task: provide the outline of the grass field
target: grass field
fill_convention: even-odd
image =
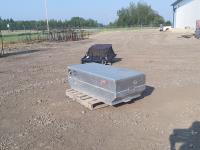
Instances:
[[[122,28],[116,27],[117,28],[113,27],[115,28],[104,28],[100,30],[103,31],[125,31],[129,30],[138,31],[149,29],[156,29],[159,27],[120,27]]]
[[[9,44],[15,43],[19,43],[28,41],[41,40],[46,38],[46,35],[41,32],[42,31],[30,30],[26,31],[22,30],[18,30],[16,31],[2,31],[3,35],[3,37],[4,43]],[[144,28],[138,27],[128,27],[126,28],[99,28],[87,29],[83,29],[91,34],[92,34],[100,32],[115,31],[122,31],[131,30],[138,31],[146,29],[155,29],[155,27],[142,27]]]
[[[44,37],[44,35],[40,32],[35,32],[31,31],[33,32],[19,32],[5,33],[4,31],[3,38],[4,43],[10,44],[15,43],[19,43],[23,42],[36,40],[41,39],[45,38]]]

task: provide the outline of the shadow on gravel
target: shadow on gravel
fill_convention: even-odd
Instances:
[[[16,52],[7,53],[2,56],[0,56],[0,58],[12,56],[19,55],[29,54],[41,51],[42,50],[28,50],[24,51],[20,51]]]
[[[169,138],[171,149],[172,150],[200,150],[200,122],[198,121],[197,121],[193,123],[190,128],[186,129],[174,129],[172,134],[171,134]],[[178,149],[176,148],[176,144],[179,144],[180,146],[180,148]]]
[[[122,61],[122,58],[114,58],[112,62],[112,63],[116,63]]]
[[[179,37],[177,38],[184,38],[188,39],[194,37],[196,35],[192,34],[184,34],[186,35],[182,35]]]
[[[133,99],[132,101],[125,103],[121,103],[114,106],[115,107],[120,107],[120,106],[134,103],[137,101],[141,100],[146,97],[151,95],[155,89],[154,87],[150,86],[146,86],[146,89],[139,98]]]

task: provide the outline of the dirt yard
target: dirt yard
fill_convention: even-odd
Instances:
[[[10,50],[6,56],[0,59],[0,150],[62,150],[168,150],[172,149],[191,150],[200,150],[200,116],[200,40],[193,38],[188,38],[180,33],[165,32],[163,33],[153,30],[131,31],[122,31],[102,32],[92,36],[88,39],[83,41],[54,43],[46,43],[32,44],[19,46],[15,49]],[[113,65],[141,71],[145,73],[147,77],[147,89],[141,98],[134,102],[116,107],[108,107],[94,111],[90,111],[75,102],[73,102],[65,96],[65,91],[69,86],[66,80],[66,70],[68,65],[79,63],[81,58],[89,47],[95,43],[112,43],[115,51],[122,60]]]

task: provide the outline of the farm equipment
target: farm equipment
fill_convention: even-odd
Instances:
[[[92,46],[91,46],[84,57],[81,59],[81,63],[83,64],[86,63],[90,63],[94,62],[92,63],[108,64],[108,63],[112,64],[113,63],[113,59],[117,56],[116,55],[114,52],[111,44],[97,44]]]
[[[165,26],[162,24],[160,24],[160,31],[162,32],[163,31],[167,31],[172,29],[172,27],[170,26]]]
[[[196,26],[195,37],[199,39],[200,37],[200,20],[197,20],[196,22]]]
[[[146,88],[145,83],[145,76],[143,73],[122,68],[118,68],[95,63],[90,63],[86,64],[74,65],[68,67],[68,81],[71,88],[72,89],[81,93],[83,93],[88,96],[98,99],[98,102],[102,102],[108,105],[115,105],[124,102],[128,102],[132,100],[133,99],[140,97],[142,93],[145,89]]]

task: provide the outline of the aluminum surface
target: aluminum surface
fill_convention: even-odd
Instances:
[[[71,88],[79,91],[86,94],[99,99],[106,103],[106,104],[113,105],[120,103],[129,101],[133,99],[134,98],[141,96],[141,94],[145,89],[145,76],[143,73],[122,68],[116,68],[111,66],[107,66],[99,64],[93,63],[88,64],[74,65],[68,67],[69,72],[68,77],[69,84]]]

